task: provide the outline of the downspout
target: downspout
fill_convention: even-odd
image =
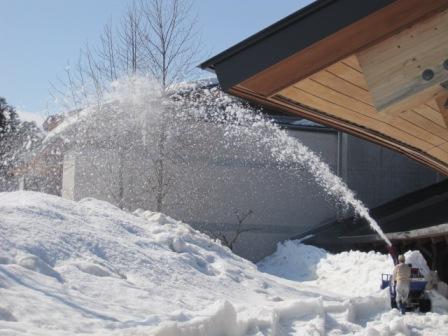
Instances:
[[[342,145],[343,140],[343,136],[341,132],[339,131],[338,130],[337,137],[337,172],[336,172],[338,177],[342,178],[342,170],[343,168],[342,157],[343,143]]]
[[[341,131],[337,131],[337,162],[336,173],[338,177],[346,183],[347,183],[346,169],[345,171],[343,170],[348,168],[347,167],[346,162],[344,163],[346,160],[346,153],[344,153],[344,135]],[[343,220],[344,216],[344,214],[338,206],[336,213],[336,220],[339,221]]]

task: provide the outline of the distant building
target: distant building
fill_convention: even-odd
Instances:
[[[13,174],[16,178],[19,190],[26,190],[37,191],[57,195],[61,195],[62,185],[62,164],[64,155],[63,150],[64,150],[62,141],[58,139],[49,147],[40,146],[35,150],[27,151],[13,170]],[[64,115],[54,115],[47,118],[42,125],[43,131],[49,132],[58,126],[64,119]]]

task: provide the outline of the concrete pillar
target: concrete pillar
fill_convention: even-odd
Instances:
[[[76,160],[76,156],[74,153],[66,152],[64,155],[63,163],[62,186],[62,191],[61,193],[62,197],[71,200],[75,200],[75,194]]]

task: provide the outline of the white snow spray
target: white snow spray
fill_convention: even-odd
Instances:
[[[201,117],[210,119],[214,122],[224,123],[225,135],[234,141],[249,142],[260,150],[267,151],[280,167],[285,166],[298,165],[309,172],[319,186],[329,195],[335,199],[344,207],[352,207],[355,213],[366,220],[371,228],[391,247],[390,241],[375,220],[371,217],[367,208],[355,195],[341,179],[333,173],[328,165],[324,162],[310,149],[295,138],[289,136],[285,130],[280,128],[273,120],[257,112],[246,104],[234,99],[230,102],[222,93],[215,95],[209,93],[204,96],[194,95],[194,104],[187,110],[202,113]],[[198,109],[198,105],[204,107]],[[303,173],[297,170],[297,174]]]
[[[90,142],[102,140],[104,147],[112,145],[124,152],[130,151],[131,146],[140,147],[150,146],[164,150],[181,133],[184,137],[195,136],[202,133],[206,136],[207,132],[200,128],[212,123],[221,129],[224,136],[223,142],[228,144],[229,149],[250,145],[251,151],[265,157],[269,156],[279,168],[286,167],[293,170],[294,175],[301,178],[305,169],[320,187],[339,204],[346,208],[352,208],[357,215],[365,219],[373,230],[390,246],[390,242],[374,219],[370,217],[368,210],[340,178],[332,173],[331,168],[306,146],[287,134],[287,132],[269,118],[245,103],[226,94],[214,84],[209,82],[182,84],[176,85],[163,94],[153,80],[138,77],[125,79],[112,83],[107,99],[96,108],[94,104],[78,113],[74,119],[68,119],[65,126],[59,127],[65,133],[72,133],[77,140],[80,134],[84,134],[82,138],[93,138]],[[157,155],[166,157],[166,153],[152,153],[158,165]],[[162,134],[163,143],[150,140],[155,137],[160,139]],[[70,120],[76,127],[70,127]],[[81,120],[85,125],[80,128]],[[198,129],[198,123],[202,125]],[[208,141],[205,137],[202,141]]]
[[[357,215],[365,219],[373,230],[391,247],[391,243],[375,220],[371,217],[367,208],[355,195],[341,179],[333,173],[328,165],[319,158],[314,152],[294,138],[288,135],[286,131],[280,128],[268,119],[255,116],[253,112],[249,110],[240,109],[237,114],[238,118],[238,124],[245,124],[247,127],[235,127],[229,126],[229,132],[239,132],[248,137],[256,138],[259,141],[264,144],[269,151],[271,156],[280,164],[285,164],[293,162],[298,163],[314,177],[316,183],[323,188],[326,193],[333,197],[344,206],[351,206]]]
[[[290,161],[299,162],[315,179],[316,183],[322,187],[326,192],[335,198],[346,206],[351,206],[358,215],[366,220],[371,228],[391,247],[391,243],[377,223],[370,215],[368,210],[364,204],[360,201],[341,179],[332,172],[328,165],[324,162],[312,151],[307,147],[295,139],[287,135],[285,131],[278,128],[278,126],[268,122],[264,127],[268,128],[271,132],[270,138],[266,139],[270,147],[272,156],[280,162],[285,161]]]

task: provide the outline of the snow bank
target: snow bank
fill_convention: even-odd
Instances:
[[[258,266],[261,271],[276,275],[290,280],[301,281],[316,280],[317,278],[316,269],[321,259],[325,259],[328,255],[326,251],[322,249],[302,244],[298,240],[279,242],[276,252],[270,256],[267,257],[258,263]]]
[[[284,244],[284,260],[278,252],[263,264],[266,270],[278,263],[277,271],[287,268],[289,261],[304,270],[283,272],[286,277],[306,282],[293,281],[260,272],[255,265],[235,255],[228,249],[188,226],[162,214],[142,211],[132,214],[124,212],[106,202],[90,199],[74,202],[48,195],[30,192],[0,193],[0,335],[69,335],[78,334],[101,335],[194,335],[198,336],[223,335],[351,335],[356,334],[387,335],[397,331],[419,335],[429,330],[439,332],[448,328],[448,322],[443,314],[416,315],[412,320],[391,313],[384,294],[364,286],[359,296],[330,283],[341,280],[346,258],[358,268],[358,277],[363,277],[362,272],[369,272],[361,264],[366,261],[373,265],[387,263],[387,257],[368,253],[357,264],[354,259],[363,255],[330,255],[321,250],[291,242]],[[297,252],[308,257],[300,261],[292,261]],[[386,328],[392,317],[398,326],[391,329]],[[347,270],[345,277],[355,276]]]
[[[331,254],[321,249],[303,244],[298,241],[286,241],[278,244],[276,252],[258,263],[259,270],[270,274],[299,282],[303,285],[312,286],[328,292],[333,292],[347,298],[347,309],[343,310],[347,321],[365,326],[360,333],[364,335],[379,335],[383,336],[402,335],[439,335],[443,327],[446,335],[448,316],[448,301],[434,290],[430,294],[434,313],[425,314],[412,313],[402,317],[397,310],[391,311],[387,290],[380,290],[381,275],[384,273],[389,274],[393,272],[393,261],[389,256],[374,252],[349,251],[336,254]],[[409,251],[405,253],[406,262],[420,269],[423,275],[429,274],[429,268],[422,254],[418,251]],[[340,310],[341,306],[337,303],[336,310]],[[328,306],[326,312],[330,310]]]
[[[426,277],[430,272],[430,270],[428,266],[426,261],[423,256],[419,251],[408,251],[404,254],[406,262],[406,263],[410,264],[415,268],[419,268],[420,271],[422,275]]]
[[[277,251],[272,255],[259,262],[258,266],[261,271],[292,280],[299,281],[307,281],[307,284],[313,285],[326,290],[345,295],[349,297],[358,296],[365,296],[375,294],[380,292],[379,285],[382,273],[391,273],[393,269],[393,260],[388,256],[373,252],[366,253],[357,251],[344,252],[337,254],[331,254],[321,249],[303,244],[298,241],[286,241],[278,244]]]

